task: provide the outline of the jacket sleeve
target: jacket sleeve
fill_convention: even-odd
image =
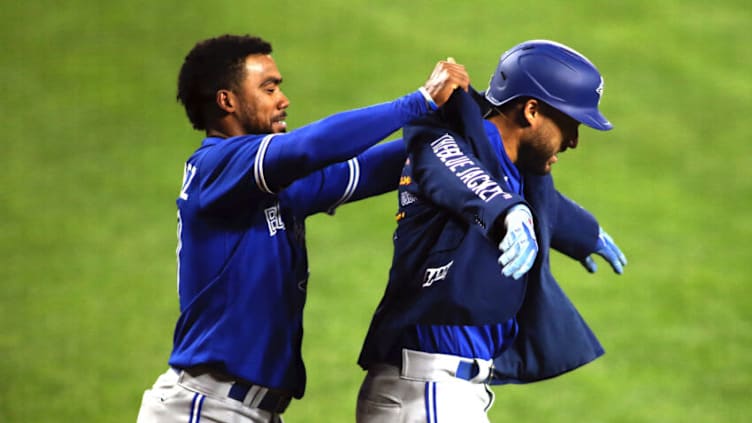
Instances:
[[[599,225],[594,216],[582,207],[559,192],[555,190],[555,220],[552,229],[551,247],[564,254],[576,260],[581,260],[594,252],[598,237]]]
[[[462,138],[449,131],[422,126],[409,126],[405,128],[408,152],[412,161],[413,172],[419,196],[452,213],[471,227],[475,227],[482,231],[484,235],[493,241],[499,241],[504,231],[502,217],[511,206],[524,202],[521,196],[510,192],[504,181],[494,177],[474,154],[471,146]]]
[[[592,239],[597,237],[598,226],[594,218],[583,209],[556,191],[550,174],[542,175],[529,175],[525,175],[525,197],[536,211],[539,234],[538,240],[542,253],[533,268],[528,274],[525,299],[517,315],[519,329],[517,337],[511,347],[494,360],[495,369],[492,384],[529,383],[554,377],[573,370],[600,357],[604,353],[604,349],[593,332],[553,276],[547,251],[556,237],[559,251],[576,257],[591,249]]]

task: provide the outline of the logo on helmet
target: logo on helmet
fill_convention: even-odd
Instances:
[[[596,91],[599,97],[599,103],[603,94],[604,88],[604,81],[603,77],[601,77],[599,86],[596,89]]]

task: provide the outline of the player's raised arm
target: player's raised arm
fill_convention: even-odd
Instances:
[[[439,61],[426,82],[419,90],[392,101],[335,114],[285,134],[276,135],[264,146],[262,170],[270,190],[274,191],[284,187],[293,181],[327,165],[347,160],[363,152],[412,120],[444,104],[455,88],[460,87],[467,89],[469,82],[469,77],[463,66],[449,61]]]

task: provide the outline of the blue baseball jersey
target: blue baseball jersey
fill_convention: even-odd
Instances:
[[[174,346],[168,363],[177,369],[209,364],[234,377],[270,388],[285,390],[300,398],[305,389],[305,371],[301,353],[303,326],[302,320],[308,279],[308,265],[305,241],[305,217],[320,212],[332,212],[339,205],[395,189],[406,154],[402,141],[376,144],[408,122],[428,111],[424,97],[417,91],[395,101],[337,114],[288,133],[240,136],[224,139],[208,137],[186,162],[183,183],[178,199],[178,290],[181,313],[174,332]]]

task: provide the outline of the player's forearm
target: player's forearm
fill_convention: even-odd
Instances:
[[[355,192],[351,200],[354,201],[385,193],[397,189],[401,172],[407,156],[403,141],[401,140],[396,140],[369,148],[366,152],[358,156],[358,160],[360,164],[361,178],[362,183]]]
[[[300,177],[331,164],[344,161],[356,156],[402,127],[411,120],[427,112],[428,108],[422,95],[417,91],[390,102],[335,114],[286,134],[276,136],[270,144],[268,156],[270,163],[275,163],[274,168],[281,171],[267,170],[271,182],[278,187],[283,187]]]

